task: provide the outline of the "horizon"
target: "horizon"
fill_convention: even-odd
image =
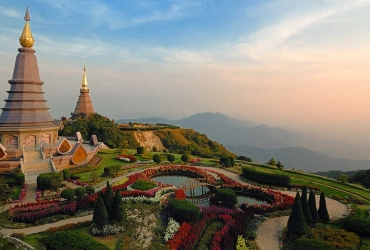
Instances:
[[[63,116],[68,116],[74,110],[79,94],[84,65],[86,65],[90,95],[96,112],[113,119],[148,117],[154,116],[169,119],[179,119],[201,112],[219,112],[230,117],[278,127],[310,132],[327,139],[336,139],[357,145],[370,147],[370,103],[368,99],[370,77],[368,73],[370,65],[370,33],[368,29],[370,18],[370,1],[266,1],[229,2],[225,1],[120,1],[115,3],[95,0],[80,2],[72,1],[30,0],[25,3],[0,2],[0,56],[0,79],[3,86],[0,96],[5,100],[10,87],[7,82],[11,78],[19,44],[18,39],[24,26],[23,15],[28,4],[31,18],[30,26],[33,33],[41,80],[45,82],[43,89],[52,117],[58,119]]]

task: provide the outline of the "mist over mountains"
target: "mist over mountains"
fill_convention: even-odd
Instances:
[[[135,119],[123,119],[115,121],[118,123],[139,122],[137,123],[166,123],[176,125],[185,128],[192,128],[197,131],[205,134],[211,139],[223,144],[231,151],[239,155],[250,156],[253,160],[264,162],[273,157],[282,161],[287,168],[293,168],[308,171],[333,170],[331,169],[346,170],[365,169],[370,167],[370,160],[369,149],[355,146],[348,143],[337,140],[325,140],[306,132],[295,132],[281,128],[272,127],[262,124],[257,124],[250,121],[240,120],[232,118],[220,113],[200,113],[178,120],[171,120],[155,117]]]

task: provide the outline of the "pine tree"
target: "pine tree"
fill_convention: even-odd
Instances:
[[[113,217],[114,215],[114,199],[112,190],[110,185],[108,181],[107,180],[107,185],[105,193],[103,195],[103,200],[108,213],[109,222]]]
[[[114,220],[120,223],[125,221],[127,218],[127,214],[124,207],[122,199],[122,197],[119,191],[117,190],[115,194],[114,201]]]
[[[302,209],[301,199],[299,193],[297,192],[292,209],[291,213],[289,217],[287,226],[288,228],[288,232],[293,235],[301,236],[306,234],[307,232],[307,226]]]
[[[313,224],[320,222],[320,218],[317,210],[316,203],[315,193],[312,189],[309,194],[308,205],[312,219]]]
[[[302,209],[307,225],[311,226],[313,222],[313,220],[308,206],[307,195],[307,189],[305,185],[302,190],[301,202],[302,204]]]
[[[323,223],[327,223],[331,220],[330,219],[326,205],[326,202],[324,192],[321,192],[319,206],[318,212],[320,219]]]
[[[97,202],[94,209],[93,218],[93,223],[95,223],[100,230],[106,225],[108,224],[108,215],[106,207],[105,207],[103,199],[99,196],[97,200]]]

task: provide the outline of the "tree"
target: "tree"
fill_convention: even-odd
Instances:
[[[116,174],[114,175],[117,176],[119,171],[121,170],[121,165],[112,165],[111,167],[112,171]]]
[[[230,166],[235,166],[235,159],[233,157],[229,156]]]
[[[114,201],[114,220],[117,222],[121,223],[127,220],[127,214],[124,208],[124,207],[121,194],[120,193],[118,189],[115,194]]]
[[[103,196],[103,200],[107,211],[108,212],[108,216],[109,220],[111,220],[114,212],[114,202],[113,193],[110,185],[108,181],[107,180],[107,185],[106,190]]]
[[[99,196],[97,200],[97,202],[94,209],[93,218],[93,223],[95,223],[100,230],[106,225],[108,224],[108,215],[106,207],[105,207],[103,199]]]
[[[138,146],[137,149],[137,154],[144,154],[145,150],[146,149],[142,146]]]
[[[175,156],[172,154],[167,154],[167,160],[171,162],[171,163],[175,160]]]
[[[183,154],[181,157],[181,161],[185,162],[186,164],[189,160],[189,158],[187,154]]]
[[[312,219],[313,224],[320,222],[320,218],[317,210],[316,203],[315,193],[312,189],[310,192],[308,201],[308,205]]]
[[[302,204],[302,209],[307,225],[311,226],[313,222],[309,207],[308,208],[307,193],[307,189],[305,185],[302,190],[301,202]]]
[[[252,162],[252,159],[250,157],[242,156],[238,156],[237,159],[242,161],[251,162]]]
[[[153,161],[157,163],[158,165],[161,161],[161,158],[159,154],[155,154],[154,156],[153,154]]]
[[[274,166],[276,166],[276,160],[273,158],[271,158],[266,164]]]
[[[230,158],[227,156],[221,156],[220,159],[220,164],[225,167],[231,167],[231,165]]]
[[[329,222],[330,220],[329,214],[327,209],[325,196],[324,192],[321,192],[319,204],[318,214],[319,214],[320,219],[324,224]]]
[[[289,217],[287,225],[288,229],[288,232],[292,235],[302,236],[306,234],[307,232],[307,226],[302,209],[301,199],[299,193],[297,192],[292,209],[291,213]]]
[[[276,162],[276,167],[280,168],[278,169],[283,169],[284,167],[284,166],[280,161],[279,159],[277,163]]]
[[[153,146],[152,149],[153,152],[157,152],[158,150],[156,146]]]
[[[356,171],[356,172],[351,179],[350,182],[357,183],[359,183],[367,188],[370,188],[370,169],[366,169],[368,170],[362,170]]]
[[[338,180],[342,183],[347,183],[348,179],[348,175],[344,174],[340,174],[342,175],[339,175]]]

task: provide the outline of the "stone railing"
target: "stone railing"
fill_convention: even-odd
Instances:
[[[51,155],[50,160],[50,164],[52,168],[53,172],[59,172],[57,168],[56,169],[55,165],[53,161],[53,157]]]

